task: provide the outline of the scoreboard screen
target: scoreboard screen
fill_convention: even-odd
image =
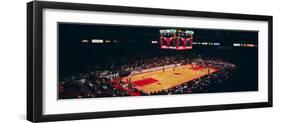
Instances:
[[[194,31],[190,30],[170,29],[162,29],[158,32],[160,32],[160,48],[165,49],[185,50],[192,49],[192,43],[193,39]]]

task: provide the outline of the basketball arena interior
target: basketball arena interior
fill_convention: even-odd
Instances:
[[[244,91],[258,91],[258,32],[253,31],[241,30],[200,29],[192,28],[160,27],[138,26],[110,25],[88,24],[61,23],[58,25],[59,33],[59,44],[58,91],[59,99],[91,98],[102,97],[146,96],[155,95],[168,95],[181,94],[235,92]]]

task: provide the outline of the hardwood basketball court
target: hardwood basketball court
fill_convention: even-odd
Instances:
[[[207,75],[209,70],[209,74],[210,74],[217,71],[217,69],[209,67],[202,68],[198,69],[193,69],[192,70],[191,65],[184,65],[180,66],[171,68],[167,68],[163,70],[158,70],[150,72],[142,73],[134,75],[131,75],[127,77],[122,78],[123,81],[130,79],[130,82],[134,85],[135,85],[138,90],[141,90],[146,93],[155,92],[160,91],[164,89],[168,89],[187,82],[198,78]]]

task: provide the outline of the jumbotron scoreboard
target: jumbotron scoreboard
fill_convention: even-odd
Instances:
[[[160,32],[160,48],[165,49],[185,50],[192,49],[192,43],[193,39],[194,31],[189,30],[177,29],[161,29]]]

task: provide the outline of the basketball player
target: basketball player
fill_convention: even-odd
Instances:
[[[174,73],[177,66],[176,62],[174,64],[173,71]]]

